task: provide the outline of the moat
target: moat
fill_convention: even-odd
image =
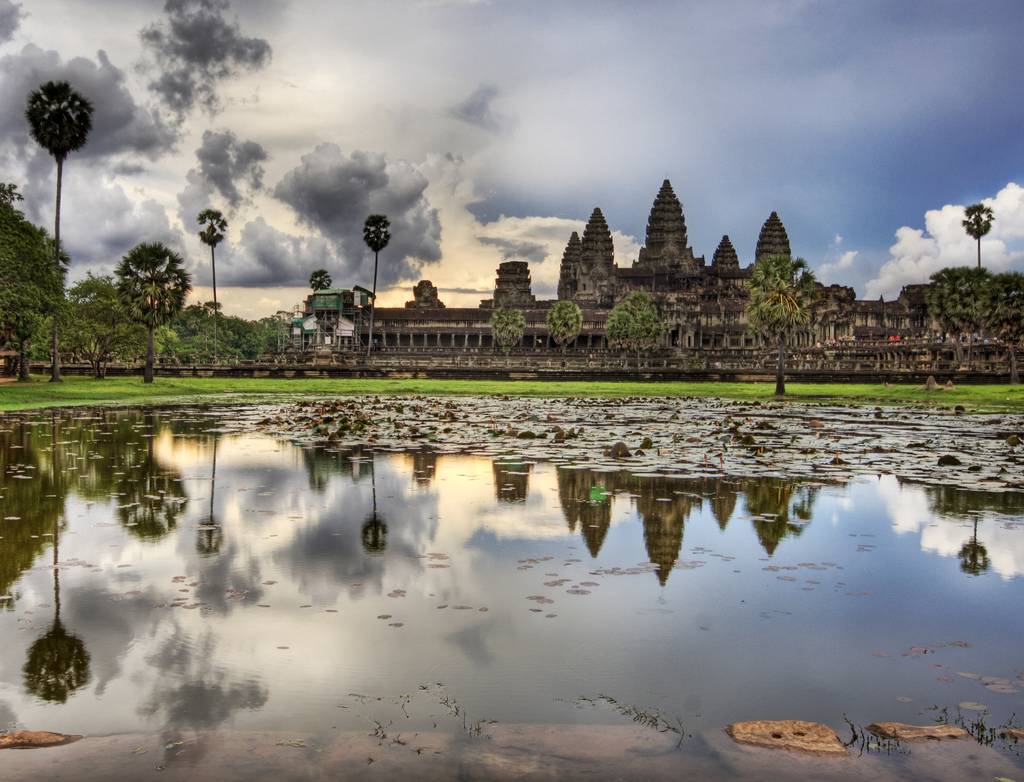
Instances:
[[[0,727],[85,735],[69,746],[0,754],[0,780],[133,778],[302,779],[337,778],[622,778],[945,779],[1021,777],[1024,746],[1000,731],[1024,723],[1024,497],[1019,459],[1022,416],[655,400],[645,404],[567,400],[366,400],[308,405],[210,406],[24,414],[0,419]],[[722,730],[728,723],[757,719],[801,719],[829,724],[850,745],[847,757],[825,759],[738,746]],[[926,744],[880,742],[863,731],[875,721],[963,725],[971,738]]]

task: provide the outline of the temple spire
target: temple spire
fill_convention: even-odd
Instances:
[[[576,281],[582,261],[582,244],[578,233],[573,231],[562,256],[557,293],[559,300],[570,300],[576,295]]]
[[[665,179],[653,203],[647,224],[645,246],[641,249],[636,266],[654,271],[663,271],[685,264],[692,264],[694,260],[692,250],[687,246],[688,238],[682,205],[675,193],[669,180]]]
[[[713,256],[712,265],[714,269],[728,269],[730,270],[739,268],[739,260],[735,249],[728,235],[723,236]]]
[[[761,229],[756,247],[755,256],[755,262],[759,262],[765,258],[775,255],[791,256],[790,242],[785,228],[777,212],[773,210]]]

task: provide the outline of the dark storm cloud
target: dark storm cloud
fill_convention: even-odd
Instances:
[[[275,229],[260,216],[242,227],[240,242],[237,246],[229,246],[218,254],[218,282],[229,286],[252,287],[305,287],[313,270],[324,267],[337,278],[340,263],[331,242],[321,237],[294,236]],[[196,271],[196,283],[209,284],[208,268],[204,263]]]
[[[270,62],[272,52],[270,44],[265,39],[244,36],[236,19],[228,20],[224,14],[230,7],[228,0],[167,0],[164,6],[165,19],[144,28],[140,33],[143,44],[152,51],[161,72],[150,82],[149,87],[171,111],[180,119],[197,104],[212,114],[221,107],[217,90],[219,83],[247,71],[262,68]]]
[[[4,43],[12,38],[20,24],[21,19],[23,15],[20,4],[16,4],[10,0],[0,0],[0,44]]]
[[[56,51],[45,51],[34,45],[27,45],[19,53],[0,57],[0,104],[6,108],[0,114],[0,141],[22,148],[29,143],[28,127],[23,115],[23,108],[30,92],[48,80],[65,80],[94,104],[93,127],[86,147],[73,154],[75,158],[92,158],[121,153],[132,153],[154,158],[172,148],[176,140],[175,132],[162,123],[159,117],[136,102],[126,86],[124,72],[111,63],[105,51],[99,50],[96,61],[81,57],[64,62]]]
[[[441,260],[441,227],[437,211],[430,204],[425,195],[429,180],[415,167],[404,161],[389,162],[383,154],[359,151],[346,156],[336,144],[321,144],[302,158],[299,166],[288,172],[274,190],[274,196],[291,207],[301,223],[318,231],[333,243],[342,262],[342,279],[363,273],[359,281],[366,285],[365,273],[372,265],[372,258],[363,241],[362,228],[367,215],[378,213],[387,215],[391,222],[391,241],[382,257],[379,282],[385,285],[401,280],[411,279],[419,270],[420,264]]]
[[[264,148],[258,143],[250,140],[240,141],[232,131],[215,132],[205,131],[203,135],[201,145],[195,152],[200,165],[199,171],[204,180],[210,183],[234,209],[243,200],[238,184],[254,191],[262,188],[264,171],[262,164],[269,158]]]
[[[449,110],[450,115],[460,120],[492,132],[499,130],[503,126],[505,119],[493,111],[491,104],[500,92],[496,86],[485,84],[481,84],[468,96]]]
[[[496,237],[479,236],[478,240],[483,244],[495,247],[501,250],[503,260],[520,259],[540,263],[547,259],[548,252],[545,246],[539,243],[527,241],[514,240]]]

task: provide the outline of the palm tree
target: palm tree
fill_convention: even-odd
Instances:
[[[208,208],[201,211],[197,217],[197,221],[203,228],[199,234],[201,241],[210,247],[213,296],[214,305],[213,326],[214,339],[213,344],[214,363],[217,363],[217,331],[219,308],[217,301],[216,275],[215,264],[215,248],[225,237],[228,224],[222,213],[218,210]]]
[[[325,290],[330,288],[333,282],[329,273],[323,269],[318,269],[311,273],[309,281],[310,287],[315,291]]]
[[[377,510],[375,479],[375,462],[371,460],[370,465],[372,493],[372,512],[365,520],[361,528],[362,545],[368,555],[380,555],[385,552],[387,545],[388,528],[386,522],[379,517]]]
[[[513,346],[517,345],[521,342],[526,326],[525,318],[520,311],[509,308],[500,307],[495,309],[490,319],[490,323],[494,344],[499,347],[507,354]]]
[[[386,215],[372,214],[365,221],[363,234],[364,240],[370,250],[374,252],[375,257],[369,333],[367,352],[368,357],[372,348],[376,290],[379,252],[383,250],[388,244],[390,239],[390,223]]]
[[[68,83],[48,81],[30,94],[25,114],[33,140],[56,160],[57,169],[54,241],[54,264],[61,269],[60,226],[61,201],[63,166],[68,154],[82,148],[85,144],[92,126],[93,106],[86,98],[74,91]],[[51,382],[60,382],[58,318],[54,312],[52,332]]]
[[[564,352],[567,345],[579,335],[582,324],[582,313],[578,305],[568,299],[557,302],[548,312],[546,319],[550,336],[556,345]]]
[[[973,521],[973,533],[971,539],[963,544],[958,555],[961,571],[970,575],[979,576],[990,569],[990,559],[986,547],[977,540],[977,530],[978,520],[976,516]]]
[[[931,284],[924,294],[929,313],[938,323],[944,333],[954,339],[957,363],[963,361],[962,338],[964,333],[972,335],[983,326],[984,295],[989,283],[989,273],[982,268],[958,267],[947,267],[931,275]],[[968,367],[971,363],[973,343],[969,341]]]
[[[65,703],[68,697],[87,683],[90,677],[90,656],[82,639],[64,628],[60,616],[59,549],[60,522],[55,518],[53,532],[53,567],[54,619],[50,630],[35,641],[29,648],[23,671],[25,687],[29,693],[43,700],[55,703]]]
[[[811,320],[811,307],[816,296],[816,281],[806,262],[799,258],[793,259],[784,255],[775,255],[764,259],[755,265],[747,286],[751,297],[746,312],[750,327],[764,338],[777,340],[778,352],[775,395],[782,397],[785,393],[786,342],[794,329],[808,325]]]
[[[965,208],[965,219],[961,222],[968,235],[975,239],[977,243],[977,268],[981,269],[981,239],[990,232],[994,219],[994,214],[992,208],[978,202]]]
[[[154,333],[157,327],[165,324],[181,311],[191,287],[191,275],[184,269],[182,257],[161,243],[142,243],[131,250],[123,257],[116,270],[118,288],[132,318],[147,329],[147,355],[144,376],[144,383],[152,383],[154,372]]]
[[[1002,340],[1007,347],[1010,367],[1010,383],[1015,385],[1020,383],[1016,357],[1016,349],[1024,344],[1024,275],[1019,272],[1010,272],[993,275],[985,286],[983,296],[983,308],[985,326],[997,337]]]

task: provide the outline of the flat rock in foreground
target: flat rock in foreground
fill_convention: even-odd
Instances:
[[[816,754],[846,754],[846,749],[833,729],[823,724],[796,720],[785,720],[767,721],[757,720],[729,724],[725,730],[736,742],[761,747],[784,749]]]
[[[78,735],[69,735],[44,731],[16,731],[0,735],[0,749],[27,749],[57,746],[71,743],[83,738]]]
[[[957,739],[967,737],[968,733],[962,728],[953,725],[939,724],[919,726],[895,722],[881,722],[868,725],[867,730],[879,737],[904,741]]]

